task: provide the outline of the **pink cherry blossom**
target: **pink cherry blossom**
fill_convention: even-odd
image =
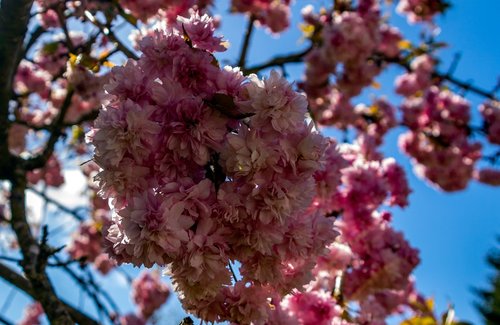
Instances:
[[[158,272],[149,272],[145,271],[140,274],[138,278],[134,279],[132,286],[132,298],[137,306],[139,315],[146,320],[150,318],[154,313],[157,310],[166,302],[170,294],[170,289],[166,284],[162,282]]]

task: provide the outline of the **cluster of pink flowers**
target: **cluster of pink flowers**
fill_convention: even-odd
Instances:
[[[396,78],[395,85],[395,92],[406,97],[411,97],[419,92],[423,92],[429,88],[432,84],[432,74],[434,71],[434,67],[435,63],[433,58],[426,53],[415,58],[410,64],[411,72],[406,73]]]
[[[314,200],[317,208],[328,214],[342,214],[344,220],[360,221],[362,225],[365,220],[370,219],[374,211],[382,204],[394,206],[406,207],[408,203],[408,196],[411,192],[408,186],[404,170],[391,158],[380,160],[381,156],[367,153],[361,145],[341,145],[341,154],[334,149],[336,145],[332,142],[326,152],[327,170],[316,172],[315,176],[317,184],[317,195]]]
[[[106,97],[102,87],[107,80],[107,72],[103,71],[96,73],[100,68],[97,64],[97,60],[88,54],[82,54],[74,55],[70,60],[70,51],[66,45],[65,35],[59,34],[47,40],[35,50],[33,62],[25,61],[21,62],[14,79],[14,90],[21,99],[23,104],[16,112],[16,122],[10,126],[9,149],[15,154],[19,154],[25,149],[26,141],[26,136],[39,136],[41,132],[28,133],[28,125],[42,130],[52,123],[65,104],[69,88],[73,91],[65,117],[64,123],[77,123],[82,117],[97,110]],[[69,37],[75,52],[84,47],[86,40],[85,34],[70,32]],[[59,165],[55,156],[49,160],[48,170],[55,170]],[[33,179],[32,183],[36,183],[42,172],[38,171],[28,175]],[[43,175],[49,172],[42,171]],[[88,69],[94,69],[93,73]],[[53,183],[57,183],[54,178]]]
[[[137,314],[143,319],[146,320],[150,318],[154,313],[157,310],[166,302],[170,294],[170,289],[165,283],[161,281],[160,276],[158,272],[149,272],[145,271],[137,278],[132,282],[132,297],[134,302],[137,306],[138,310]]]
[[[500,102],[496,101],[490,101],[483,104],[479,107],[480,112],[484,120],[484,125],[487,135],[488,141],[494,144],[500,144]]]
[[[124,0],[119,3],[134,16],[145,22],[149,19],[158,15],[167,18],[168,21],[173,22],[175,21],[178,15],[184,16],[188,15],[188,11],[193,8],[203,11],[212,4],[213,0],[145,0],[141,1],[133,0]]]
[[[402,38],[397,30],[383,23],[380,14],[378,1],[360,1],[357,8],[349,8],[325,10],[318,14],[314,13],[312,6],[305,7],[302,11],[303,17],[307,28],[312,30],[309,36],[314,43],[312,50],[305,56],[306,70],[304,79],[300,86],[307,93],[314,118],[323,125],[334,125],[341,128],[353,125],[357,117],[350,103],[350,99],[360,94],[364,88],[373,84],[375,77],[381,72],[383,67],[377,60],[377,56],[382,54],[388,57],[395,57],[399,52],[398,43]]]
[[[26,61],[21,61],[15,76],[14,83],[14,89],[17,93],[21,94],[32,93],[37,93],[41,98],[46,99],[50,91],[50,81],[51,77],[49,73],[38,66],[30,62]]]
[[[51,155],[46,164],[43,168],[33,170],[27,173],[27,178],[28,182],[32,184],[36,184],[42,181],[48,186],[57,187],[63,185],[65,181],[63,176],[60,162],[58,160],[57,156]]]
[[[477,142],[471,142],[468,138],[470,115],[470,107],[468,102],[463,98],[447,90],[441,90],[437,86],[433,86],[425,92],[424,97],[414,97],[406,100],[401,107],[403,114],[403,122],[410,130],[401,136],[399,142],[401,148],[404,152],[412,157],[416,173],[446,191],[455,191],[465,188],[472,176],[475,162],[481,157],[481,145]]]
[[[107,227],[110,221],[109,221],[107,213],[105,210],[97,210],[95,216],[92,220],[88,220],[80,224],[78,228],[72,235],[71,241],[67,249],[68,253],[73,259],[85,261],[87,263],[92,263],[99,272],[104,275],[108,274],[116,265],[115,261],[109,258],[108,254],[103,251],[103,240],[102,229]]]
[[[40,13],[36,16],[39,21],[41,26],[46,29],[52,28],[56,28],[60,26],[60,21],[57,12],[52,8],[56,5],[50,2],[53,1],[36,0],[35,2]]]
[[[336,145],[332,142],[327,150],[326,155],[328,169],[315,173],[319,188],[315,200],[316,207],[329,215],[342,215],[339,227],[341,234],[334,243],[330,245],[328,254],[318,257],[314,271],[315,279],[305,287],[306,292],[296,292],[284,298],[275,310],[274,319],[288,317],[295,320],[296,324],[351,324],[344,316],[346,301],[357,301],[359,305],[359,314],[352,320],[353,324],[385,324],[386,317],[392,314],[401,312],[405,306],[410,307],[409,300],[414,293],[410,274],[419,262],[418,252],[408,244],[401,233],[397,232],[390,226],[391,216],[388,212],[377,212],[382,204],[405,207],[410,192],[403,169],[393,159],[375,160],[368,159],[360,146],[340,145],[340,152],[332,150]]]
[[[70,50],[66,47],[65,36],[62,34],[57,34],[39,47],[34,55],[34,61],[38,67],[48,72],[52,76],[60,75],[64,73],[69,57]],[[76,48],[82,46],[86,41],[86,36],[82,33],[73,31],[69,33],[69,38],[72,44]]]
[[[112,225],[107,229],[108,251],[119,263],[126,262],[150,267],[154,264],[166,266],[184,306],[187,310],[208,321],[236,321],[245,323],[265,320],[271,311],[267,301],[301,287],[312,279],[311,271],[317,257],[326,251],[326,247],[338,234],[333,228],[333,219],[325,217],[312,207],[315,185],[314,173],[324,168],[323,155],[328,142],[305,122],[307,102],[304,96],[295,92],[287,81],[274,71],[268,79],[246,78],[236,69],[228,67],[220,69],[211,52],[220,50],[221,38],[213,36],[214,29],[208,17],[193,12],[190,19],[181,19],[184,29],[166,28],[144,38],[139,44],[143,54],[138,61],[128,61],[125,66],[115,68],[106,89],[112,96],[110,102],[101,112],[88,138],[95,147],[94,160],[102,169],[97,176],[103,197],[111,199],[113,206]],[[241,262],[240,274],[242,278],[231,286],[230,261]]]
[[[491,168],[481,168],[483,169],[474,170],[473,174],[473,178],[482,183],[493,186],[500,186],[500,170]]]
[[[279,33],[289,28],[291,12],[290,8],[291,0],[279,0],[275,1],[265,0],[232,0],[231,5],[232,10],[236,12],[246,13],[252,16],[259,23],[265,26],[273,33]]]
[[[396,118],[395,109],[385,98],[378,98],[373,101],[372,105],[368,106],[364,104],[359,104],[355,106],[354,111],[355,118],[354,125],[360,134],[373,140],[376,145],[381,145],[383,142],[383,138],[387,132],[398,124]]]
[[[152,18],[157,18],[161,17],[166,18],[170,21],[175,21],[177,15],[186,15],[190,9],[195,8],[199,10],[204,10],[212,5],[213,0],[144,0],[140,1],[134,0],[120,0],[119,5],[134,17],[146,23]],[[72,0],[68,1],[50,0],[52,1],[37,0],[36,3],[40,13],[36,16],[44,28],[56,28],[60,26],[60,22],[57,11],[63,12],[67,9],[71,10],[75,16],[83,17],[85,9],[94,12],[100,10],[112,11],[117,9],[116,5],[106,1],[94,0]]]
[[[310,291],[300,292],[287,296],[281,303],[277,310],[282,313],[285,311],[288,317],[284,320],[282,316],[280,322],[276,322],[276,324],[294,324],[309,325],[316,324],[320,325],[339,324],[348,324],[342,321],[342,309],[332,297],[331,292],[320,289]]]
[[[399,0],[396,10],[401,13],[407,15],[408,21],[412,23],[424,21],[431,22],[435,15],[443,12],[450,5],[444,0]]]

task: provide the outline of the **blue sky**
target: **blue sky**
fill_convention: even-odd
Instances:
[[[425,294],[434,298],[438,311],[444,311],[449,303],[454,303],[458,317],[476,324],[482,323],[473,306],[474,296],[470,288],[486,285],[488,277],[491,273],[485,262],[486,253],[495,246],[495,236],[500,234],[500,192],[496,189],[472,182],[466,191],[450,194],[437,191],[413,175],[408,158],[400,153],[395,143],[400,130],[395,130],[389,134],[383,149],[387,156],[393,156],[406,168],[411,186],[414,191],[410,198],[410,207],[404,210],[396,210],[394,218],[395,226],[404,232],[413,246],[419,248],[422,262],[415,272],[418,288]],[[486,89],[493,88],[500,74],[500,27],[499,23],[500,1],[496,0],[475,1],[465,0],[455,0],[452,7],[446,15],[437,21],[441,31],[439,39],[449,43],[450,47],[441,52],[443,60],[442,70],[446,71],[455,53],[460,51],[461,59],[454,76]],[[293,27],[279,38],[274,37],[259,29],[255,32],[248,60],[249,64],[262,62],[279,53],[295,52],[299,47],[300,32]],[[218,57],[231,63],[236,61],[240,46],[239,41],[244,32],[245,20],[241,15],[233,16],[224,15],[221,32],[231,43],[230,51]],[[58,292],[75,305],[81,305],[92,314],[93,310],[88,299],[80,299],[75,287],[61,273],[52,273]],[[16,294],[10,306],[1,306],[11,292],[0,279],[0,314],[4,314],[13,320],[19,319],[23,305],[29,300],[22,294]],[[106,287],[110,286],[122,309],[129,311],[132,307],[121,274],[115,273],[108,277],[99,279]],[[160,312],[161,324],[177,324],[183,315],[178,302],[172,299]],[[378,79],[382,86],[381,91],[386,94],[393,103],[400,103],[400,98],[392,94],[392,82],[400,70],[392,69]],[[411,39],[417,38],[416,26],[408,26],[405,19],[393,13],[390,20]],[[293,78],[300,78],[303,67],[296,65],[286,69]],[[467,97],[472,103],[472,111],[476,110],[481,98],[467,93]],[[227,11],[227,1],[217,1],[218,10]],[[299,19],[298,11],[300,6],[296,5],[294,11],[294,26]],[[312,1],[316,8],[332,1]],[[127,267],[126,271],[134,275],[138,271]],[[370,96],[368,91],[363,98]],[[299,4],[306,1],[296,0]],[[477,118],[477,112],[472,114]]]

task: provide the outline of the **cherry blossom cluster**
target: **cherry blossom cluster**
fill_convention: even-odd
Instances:
[[[12,154],[19,155],[26,151],[26,143],[36,143],[40,136],[48,126],[55,121],[63,108],[65,112],[64,123],[77,124],[87,116],[91,116],[105,100],[105,94],[102,87],[107,80],[107,73],[101,69],[100,73],[96,73],[100,68],[96,59],[87,53],[78,53],[88,46],[86,37],[83,33],[69,32],[67,40],[65,34],[57,34],[47,38],[35,50],[32,61],[22,60],[14,78],[13,88],[19,99],[20,106],[15,113],[16,121],[9,127],[9,148]],[[52,156],[49,160],[49,164],[42,170],[30,172],[28,176],[30,182],[35,183],[44,178],[47,184],[51,186],[60,186],[63,182],[60,172],[60,164],[56,156]],[[70,42],[74,48],[71,52],[66,45]],[[37,153],[37,149],[30,147],[31,152]],[[36,132],[28,132],[30,128],[34,128]]]
[[[479,106],[479,110],[483,118],[483,127],[488,141],[493,144],[500,145],[500,105],[498,101],[489,101]],[[473,171],[473,178],[482,183],[494,186],[500,186],[500,170],[492,168],[485,167]]]
[[[132,0],[123,0],[116,4],[105,1],[93,0],[79,0],[63,1],[55,0],[51,1],[37,0],[36,3],[40,9],[40,13],[37,17],[43,27],[48,28],[60,27],[60,15],[65,9],[69,9],[77,16],[83,16],[85,10],[93,11],[104,10],[108,11],[118,9],[118,6],[124,10],[130,15],[136,19],[140,19],[142,22],[147,23],[149,19],[162,17],[174,22],[179,14],[184,16],[188,13],[189,9],[195,8],[199,10],[205,10],[212,5],[213,0],[146,0],[142,1]]]
[[[103,169],[96,175],[103,197],[111,199],[113,210],[112,223],[107,230],[108,252],[120,263],[126,262],[149,267],[155,264],[166,267],[185,308],[206,321],[230,320],[236,322],[265,321],[271,310],[267,300],[286,294],[310,281],[315,261],[338,234],[333,228],[333,220],[312,207],[315,188],[314,172],[325,168],[323,158],[327,143],[305,120],[308,102],[304,96],[295,92],[287,81],[274,71],[268,79],[260,80],[255,76],[246,79],[238,70],[228,67],[220,69],[211,52],[221,50],[222,38],[213,36],[214,28],[210,19],[193,12],[189,19],[180,19],[183,29],[167,28],[144,38],[139,44],[143,54],[138,61],[129,60],[124,67],[115,67],[106,89],[113,98],[100,113],[88,138],[95,147],[94,161]],[[229,266],[237,260],[240,264],[240,278],[233,286]]]
[[[334,125],[341,128],[345,128],[353,123],[356,118],[350,103],[351,98],[359,95],[364,88],[373,84],[376,76],[382,71],[382,67],[377,58],[381,54],[391,58],[399,54],[398,42],[403,38],[398,31],[382,22],[377,1],[361,1],[356,8],[347,8],[324,10],[316,14],[311,6],[305,7],[302,11],[305,24],[304,29],[306,36],[310,38],[314,45],[305,57],[306,71],[301,86],[307,94],[314,118],[323,125]]]
[[[170,294],[170,289],[165,283],[161,281],[160,276],[158,272],[149,272],[145,271],[138,276],[132,283],[132,298],[138,309],[137,313],[139,317],[145,320],[149,319],[154,313],[157,310],[166,302]]]
[[[397,126],[398,122],[396,119],[396,109],[384,98],[376,98],[371,105],[359,104],[355,106],[353,111],[354,113],[352,122],[358,133],[358,138],[364,138],[364,141],[373,142],[374,145],[382,145],[384,137],[389,130]]]
[[[62,171],[60,162],[58,160],[57,156],[51,155],[46,164],[43,168],[33,170],[27,174],[27,178],[28,182],[32,184],[36,184],[42,181],[48,186],[58,187],[64,184],[65,180]]]
[[[473,174],[473,178],[479,182],[493,186],[500,186],[500,170],[491,168],[480,168],[482,169],[478,169],[474,170]]]
[[[488,141],[494,144],[500,144],[500,103],[497,101],[490,101],[483,104],[479,107],[480,112],[484,120],[484,126],[486,130]]]
[[[77,230],[73,232],[72,237],[67,249],[69,255],[74,259],[84,261],[87,263],[92,263],[97,270],[102,274],[105,275],[111,271],[117,264],[113,260],[109,258],[108,254],[103,251],[103,243],[102,228],[106,226],[109,222],[106,211],[102,210],[99,210],[95,218],[86,221],[80,224]]]
[[[289,28],[291,12],[290,8],[291,0],[279,0],[275,1],[265,0],[231,0],[231,9],[236,12],[247,13],[260,24],[265,26],[273,33],[279,33]]]
[[[443,0],[399,0],[396,10],[401,13],[406,14],[409,22],[413,23],[420,22],[424,21],[429,22],[438,14],[443,12],[449,5],[447,1]]]
[[[212,5],[213,0],[148,0],[144,1],[128,0],[120,1],[120,3],[125,9],[129,10],[132,15],[146,22],[150,18],[158,14],[165,17],[170,21],[175,21],[178,15],[184,16],[188,14],[189,9],[195,8],[198,10],[205,10],[208,6]]]
[[[481,157],[481,145],[477,142],[471,142],[468,138],[470,115],[470,105],[465,99],[447,90],[442,90],[436,86],[431,86],[422,97],[413,97],[406,100],[401,107],[403,114],[403,124],[411,130],[400,136],[399,142],[401,149],[407,154],[411,156],[415,167],[415,172],[445,191],[455,191],[465,188],[472,176],[475,162]]]
[[[306,286],[305,292],[296,292],[285,297],[276,308],[272,320],[280,319],[279,324],[375,324],[385,324],[385,319],[389,316],[411,306],[410,300],[417,298],[410,275],[419,262],[418,252],[408,244],[401,233],[395,231],[390,225],[391,213],[375,211],[382,205],[405,207],[410,192],[403,169],[392,159],[385,159],[381,161],[367,159],[360,146],[340,145],[340,152],[332,149],[337,146],[332,142],[327,150],[328,169],[317,172],[315,176],[321,189],[315,201],[316,206],[329,214],[342,217],[339,227],[341,234],[334,243],[329,246],[329,253],[318,258],[314,271],[315,279]],[[345,315],[347,302],[357,301],[359,307],[358,312],[351,321],[347,321]]]
[[[395,92],[406,97],[410,97],[426,91],[432,84],[432,74],[434,70],[435,63],[433,58],[427,54],[423,54],[413,59],[410,65],[411,71],[397,77],[395,81]]]
[[[388,25],[378,0],[334,1],[329,9],[304,8],[302,30],[311,47],[304,51],[305,72],[303,81],[294,86],[274,70],[268,77],[246,76],[237,68],[221,67],[215,55],[227,49],[227,42],[213,33],[220,23],[206,14],[213,8],[214,0],[134,0],[112,1],[90,0],[35,0],[36,20],[46,31],[20,62],[13,80],[13,105],[8,128],[9,152],[22,158],[38,154],[48,133],[71,127],[63,141],[71,145],[70,155],[88,160],[89,148],[84,138],[99,107],[103,106],[86,140],[96,148],[92,162],[83,164],[83,173],[89,179],[90,219],[81,223],[72,235],[67,251],[71,258],[91,264],[104,275],[122,262],[144,267],[160,266],[169,276],[185,310],[206,321],[245,324],[385,324],[387,318],[420,304],[423,298],[416,292],[411,274],[419,261],[418,251],[391,224],[390,208],[407,206],[410,191],[403,168],[391,158],[385,158],[379,149],[388,131],[401,124],[410,130],[399,138],[402,150],[412,158],[417,174],[446,191],[462,190],[472,178],[486,184],[500,186],[500,170],[476,165],[481,155],[481,144],[470,139],[471,132],[480,132],[493,144],[500,144],[500,105],[492,100],[478,107],[484,123],[480,128],[470,127],[469,103],[442,86],[447,76],[439,76],[433,43],[417,47],[404,40],[398,29]],[[157,273],[143,272],[132,284],[136,312],[110,318],[122,324],[145,325],[170,296],[170,290]],[[284,31],[290,26],[292,0],[231,0],[231,12],[243,14],[275,35]],[[355,104],[354,99],[369,87],[378,88],[375,78],[391,63],[397,63],[408,71],[396,79],[395,92],[404,97],[400,115],[384,97],[373,97],[370,104]],[[446,1],[400,0],[396,9],[412,22],[429,22],[446,9]],[[29,185],[61,186],[65,182],[57,149],[42,168],[26,172]],[[350,129],[357,132],[352,144],[340,144],[319,134],[315,125],[341,128],[348,142]],[[131,52],[113,32],[116,21],[124,21],[134,27]],[[29,305],[22,324],[38,324],[43,311],[40,304]],[[7,194],[0,196],[0,223],[7,224],[10,220]],[[109,70],[119,52],[132,57],[141,51],[141,57]],[[78,18],[70,22],[82,25],[87,33],[68,31],[68,17]],[[54,125],[63,111],[64,119]]]

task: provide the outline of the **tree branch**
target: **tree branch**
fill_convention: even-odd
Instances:
[[[85,17],[93,24],[105,35],[112,41],[116,44],[117,48],[121,51],[129,58],[136,60],[140,59],[139,58],[134,52],[126,47],[117,37],[110,28],[107,27],[103,24],[95,17],[89,11],[85,11]]]
[[[0,3],[0,89],[0,156],[5,157],[9,156],[8,145],[7,141],[9,121],[8,122],[9,108],[9,103],[12,93],[12,82],[14,74],[17,69],[18,58],[22,52],[22,47],[28,24],[30,11],[34,0],[2,0]]]
[[[245,66],[247,54],[249,47],[252,33],[254,29],[254,26],[255,18],[252,14],[249,18],[248,24],[246,30],[240,53],[239,59],[237,64],[243,71]]]
[[[491,100],[497,100],[497,99],[493,92],[489,92],[471,84],[466,82],[464,82],[452,76],[447,74],[443,75],[436,71],[433,74],[434,77],[447,81],[454,85],[459,87],[467,91],[470,91],[478,95],[482,96]]]
[[[45,243],[39,245],[33,236],[26,218],[26,199],[25,195],[26,187],[26,172],[18,167],[15,172],[15,176],[12,181],[12,185],[10,201],[11,211],[11,226],[15,233],[23,256],[21,265],[27,278],[30,282],[33,289],[34,296],[41,304],[51,323],[58,324],[74,324],[64,304],[59,300],[45,271],[45,267],[49,256]]]
[[[24,292],[33,298],[36,299],[33,289],[28,280],[9,267],[0,262],[0,277],[2,278],[10,284],[16,287]],[[69,312],[72,318],[78,323],[82,325],[97,325],[98,323],[87,315],[63,301],[61,301],[62,303]]]
[[[22,51],[23,41],[27,30],[27,26],[29,19],[29,14],[34,0],[2,0],[0,3],[0,101],[0,179],[9,179],[13,177],[13,172],[17,159],[10,154],[8,147],[9,111],[9,105],[12,95],[12,84],[14,75],[17,69]]]
[[[101,316],[103,315],[107,316],[112,323],[111,313],[101,300],[98,294],[102,294],[100,288],[93,285],[90,281],[86,281],[83,277],[81,277],[75,272],[67,265],[61,265],[62,269],[79,285],[86,294],[90,297],[94,304],[96,309]],[[112,306],[117,306],[111,298]],[[119,312],[116,308],[114,312]],[[57,259],[56,257],[56,261],[60,261]]]
[[[258,65],[244,69],[242,69],[243,73],[246,74],[256,73],[264,69],[277,66],[282,66],[288,63],[297,63],[301,62],[305,55],[311,51],[312,46],[304,50],[297,53],[294,53],[283,56],[278,56],[273,58],[268,61]]]

